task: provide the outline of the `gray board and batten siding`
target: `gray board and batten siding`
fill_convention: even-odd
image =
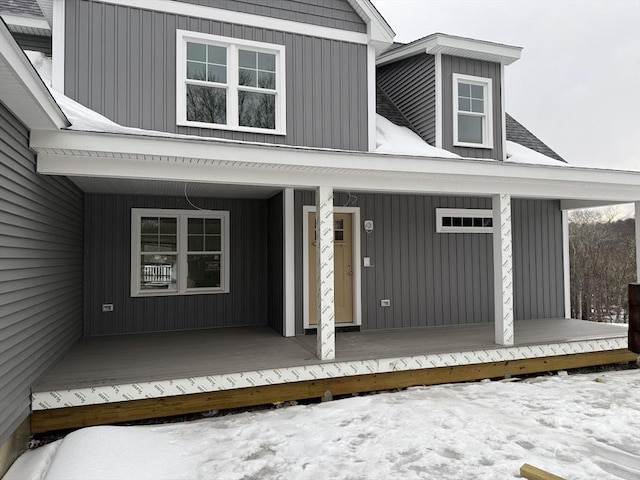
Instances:
[[[278,315],[282,324],[282,290],[277,286],[282,283],[281,269],[274,267],[271,252],[282,254],[281,238],[271,225],[282,225],[282,202],[278,198],[263,200],[191,198],[191,202],[203,209],[230,211],[230,293],[194,295],[131,297],[130,291],[131,239],[131,208],[192,209],[183,197],[87,194],[85,200],[86,223],[85,228],[85,276],[92,281],[85,283],[85,309],[84,336],[93,336],[211,328],[234,326],[275,325],[274,317]],[[104,303],[112,303],[115,311],[103,313],[100,306]]]
[[[0,445],[4,443],[14,430],[30,414],[30,388],[43,372],[67,350],[82,334],[83,234],[83,194],[65,178],[41,176],[36,173],[36,155],[29,148],[29,130],[0,103],[0,349]]]
[[[233,140],[364,151],[368,151],[367,107],[367,46],[363,45],[185,16],[82,0],[67,0],[65,23],[65,94],[121,125],[182,134],[222,138]],[[286,50],[286,135],[238,132],[176,125],[176,29],[284,45]]]
[[[361,255],[370,257],[373,267],[362,268],[362,330],[440,326],[493,322],[493,265],[492,238],[490,234],[443,234],[435,232],[435,208],[491,208],[491,199],[485,198],[357,193],[357,202],[349,204],[360,208],[360,220],[374,220],[374,231],[368,235],[361,229]],[[514,312],[516,320],[564,317],[562,229],[559,201],[512,199],[514,282]],[[303,205],[314,205],[314,193],[310,191],[295,191],[296,278],[301,279],[303,274],[302,231]],[[296,333],[303,332],[303,283],[299,279],[296,283]],[[334,200],[334,206],[344,206],[348,200],[347,194],[337,193]],[[391,307],[380,307],[381,299],[391,299]]]
[[[413,130],[431,145],[435,145],[436,135],[435,121],[436,115],[435,59],[433,55],[421,54],[382,66],[377,68],[377,85],[409,122]]]
[[[281,19],[363,33],[367,31],[366,25],[362,19],[346,0],[217,0],[179,0],[180,2],[223,9]]]
[[[443,124],[443,148],[465,157],[503,160],[502,133],[501,74],[500,64],[491,62],[446,55],[442,55],[441,64],[442,68],[443,110],[442,120]],[[452,96],[453,88],[453,73],[477,76],[492,79],[493,143],[493,149],[481,148],[459,147],[453,145],[453,100]]]

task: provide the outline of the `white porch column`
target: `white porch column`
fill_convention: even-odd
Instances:
[[[334,298],[334,251],[333,244],[334,232],[333,209],[333,187],[319,186],[316,190],[316,207],[317,229],[316,247],[317,269],[317,355],[322,360],[330,360],[335,358],[335,321]]]
[[[636,257],[636,263],[637,275],[636,279],[639,284],[640,282],[640,201],[634,203],[635,233]]]
[[[493,221],[494,302],[495,316],[495,343],[501,345],[510,346],[514,345],[513,284],[511,204],[511,197],[507,194],[492,195]]]
[[[295,221],[294,206],[294,191],[291,187],[283,190],[283,294],[284,318],[283,333],[285,337],[295,336],[295,241],[294,237],[295,233],[294,228]]]

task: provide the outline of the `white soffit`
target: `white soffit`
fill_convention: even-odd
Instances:
[[[0,99],[29,129],[55,130],[66,127],[70,124],[55,101],[24,53],[16,43],[4,23],[0,22]]]
[[[410,43],[381,56],[376,64],[381,65],[406,58],[422,52],[434,55],[438,53],[442,54],[486,61],[509,65],[521,58],[522,47],[512,46],[485,41],[436,33]]]
[[[1,16],[11,32],[39,36],[51,36],[51,29],[49,23],[43,18],[28,17],[9,14],[2,14]]]

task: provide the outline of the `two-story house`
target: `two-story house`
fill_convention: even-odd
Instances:
[[[393,44],[394,33],[369,0],[197,0],[140,2],[132,0],[16,0],[0,26],[1,265],[0,444],[8,459],[26,433],[300,398],[487,377],[630,360],[624,328],[569,319],[567,210],[583,206],[640,201],[640,173],[571,167],[504,111],[504,69],[520,58],[521,48],[435,33],[406,45]],[[419,143],[431,154],[408,152],[405,140],[380,154],[379,140],[392,133]],[[548,162],[517,163],[509,150],[544,156]]]

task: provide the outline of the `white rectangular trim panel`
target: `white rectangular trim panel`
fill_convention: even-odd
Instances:
[[[463,209],[441,208],[436,208],[436,233],[493,233],[493,214],[491,209]]]
[[[519,360],[623,349],[627,349],[627,338],[626,334],[614,338],[511,347],[499,347],[488,349],[365,360],[323,363],[300,366],[271,369],[147,382],[94,386],[66,390],[37,392],[32,393],[32,410],[43,410],[108,403],[202,393],[330,378],[434,368]]]

